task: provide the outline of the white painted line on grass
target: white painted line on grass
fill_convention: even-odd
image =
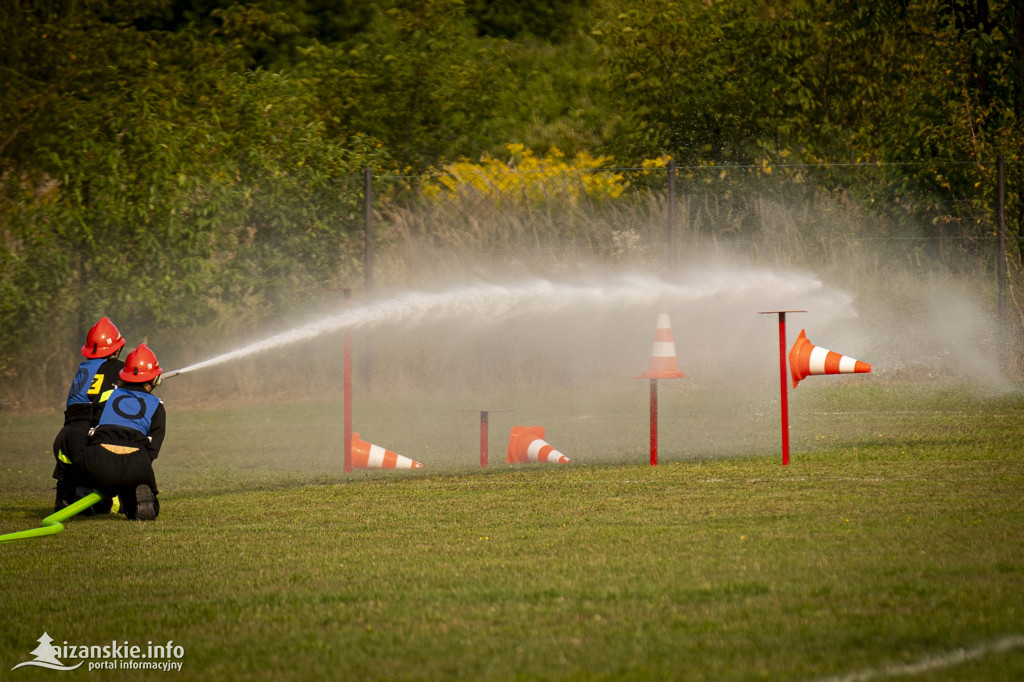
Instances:
[[[879,669],[870,669],[842,676],[819,678],[814,682],[866,682],[871,679],[898,676],[916,675],[965,663],[992,654],[1003,653],[1018,648],[1024,647],[1024,636],[1015,634],[1002,637],[996,640],[969,648],[958,648],[944,654],[927,657],[913,663],[889,666]]]

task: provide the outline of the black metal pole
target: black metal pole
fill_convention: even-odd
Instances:
[[[676,160],[670,159],[668,163],[668,196],[667,215],[669,238],[669,265],[674,269],[678,264],[678,251],[677,236],[675,226],[676,184]]]
[[[997,157],[998,179],[998,235],[999,251],[997,265],[998,289],[998,309],[1000,325],[1006,325],[1007,271],[1007,254],[1005,208],[1005,167],[1004,158],[1002,154]]]
[[[372,186],[373,176],[372,169],[366,168],[364,174],[364,220],[365,242],[364,272],[365,276],[365,287],[369,290],[372,286],[372,264],[373,260],[372,239]]]
[[[369,291],[373,285],[373,250],[372,237],[373,217],[372,213],[373,195],[373,170],[367,167],[364,172],[364,224],[365,242],[364,265],[364,276],[365,288]],[[365,388],[370,391],[373,371],[373,343],[371,339],[364,338],[366,347],[363,353],[363,369]],[[373,333],[367,330],[364,335],[368,336]]]

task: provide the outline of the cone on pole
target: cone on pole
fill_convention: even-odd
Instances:
[[[810,375],[826,375],[850,373],[866,373],[871,371],[871,365],[842,354],[814,345],[807,338],[804,330],[802,329],[789,353],[789,361],[793,387],[797,386],[798,382]]]
[[[685,375],[677,367],[676,353],[670,319],[667,313],[663,312],[658,315],[652,351],[648,370],[642,373],[641,377],[653,379],[668,378],[680,378]]]
[[[545,431],[544,427],[526,426],[515,426],[511,430],[506,459],[506,463],[572,463],[569,458],[545,441]]]
[[[358,432],[353,432],[352,437],[352,467],[364,469],[414,469],[423,468],[423,464],[419,462],[385,449],[380,446],[369,443],[360,439]]]

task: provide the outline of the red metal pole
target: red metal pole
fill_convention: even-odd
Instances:
[[[652,378],[650,381],[650,466],[657,466],[658,446],[658,404],[657,379]]]
[[[779,331],[780,367],[781,413],[782,443],[782,462],[784,466],[789,464],[790,453],[789,436],[788,395],[786,369],[787,365],[786,352],[786,312],[779,312]]]
[[[788,465],[790,457],[788,399],[787,378],[786,327],[786,313],[803,313],[807,310],[781,310],[779,311],[761,311],[760,314],[777,314],[779,322],[779,352],[781,408],[782,446],[782,465]]]
[[[485,469],[488,465],[489,418],[489,412],[504,412],[509,410],[496,410],[492,409],[488,410],[480,409],[459,409],[460,412],[479,412],[480,416],[480,467]]]
[[[488,465],[488,433],[489,429],[488,420],[488,412],[485,410],[481,410],[480,415],[480,467],[485,469]]]
[[[344,473],[350,473],[352,469],[352,421],[351,404],[352,400],[351,339],[351,332],[347,328],[344,334],[344,357],[343,361],[344,367],[343,392],[344,412]],[[351,289],[345,288],[344,293],[345,307],[350,306],[351,294]]]

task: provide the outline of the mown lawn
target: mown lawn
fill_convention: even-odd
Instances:
[[[27,660],[45,630],[56,644],[173,643],[183,649],[182,670],[191,679],[673,679],[873,679],[912,672],[918,680],[1024,680],[1024,428],[1021,396],[982,398],[948,387],[866,385],[796,398],[793,464],[782,468],[776,452],[707,457],[668,450],[657,468],[631,462],[636,452],[599,453],[599,446],[552,443],[575,458],[573,466],[506,466],[496,440],[489,470],[475,468],[471,418],[467,458],[411,473],[344,473],[329,446],[278,427],[282,421],[334,419],[335,407],[282,406],[245,419],[265,420],[264,437],[248,441],[236,432],[240,412],[194,412],[175,415],[176,440],[157,464],[165,485],[161,518],[143,525],[112,517],[71,519],[61,534],[0,545],[0,584],[5,624],[0,637],[0,664],[9,669]],[[0,533],[36,526],[52,505],[46,439],[32,434],[55,430],[53,417],[3,417],[0,426],[7,444],[0,458]],[[25,666],[11,673],[30,679],[58,673]],[[140,671],[103,671],[108,678],[138,678]],[[577,431],[554,423],[553,430],[568,439]],[[300,470],[286,468],[289,457],[304,461]]]

